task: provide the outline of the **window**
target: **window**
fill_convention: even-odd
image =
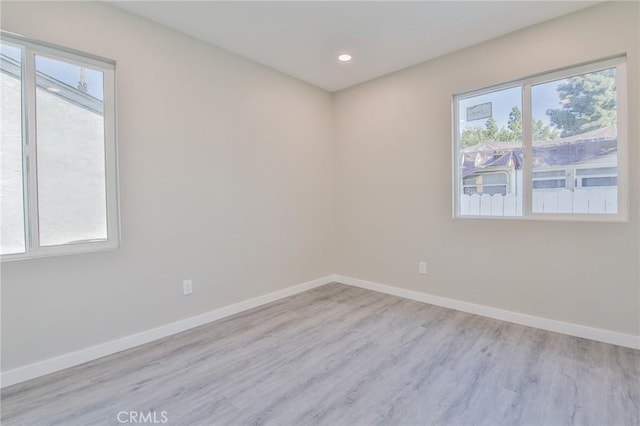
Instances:
[[[114,62],[32,41],[1,32],[0,47],[0,87],[2,112],[0,126],[0,157],[1,161],[0,204],[1,214],[0,255],[6,260],[96,251],[118,247],[119,237],[116,158]]]
[[[595,168],[591,167],[589,168],[573,168],[545,171],[537,171],[533,172],[533,189],[555,189],[559,188],[573,190],[577,188],[598,187],[617,187],[617,167],[599,167]]]
[[[487,173],[476,173],[463,178],[463,192],[465,195],[480,194],[486,193],[491,195],[496,194],[506,195],[509,191],[509,172],[491,172]]]
[[[454,96],[454,212],[456,217],[517,217],[549,219],[625,220],[627,206],[626,169],[626,64],[624,56],[536,76],[494,87]]]
[[[569,180],[570,183],[571,179],[567,179],[566,170],[552,170],[550,171],[539,171],[533,172],[533,189],[538,190],[546,189],[550,189],[565,188]]]
[[[617,167],[604,167],[602,168],[594,168],[576,169],[576,175],[575,188],[601,187],[617,187]]]

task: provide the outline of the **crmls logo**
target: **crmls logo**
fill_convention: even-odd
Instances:
[[[158,412],[154,411],[143,412],[139,411],[120,411],[117,415],[117,421],[120,423],[143,424],[163,424],[168,422],[167,412],[165,411]]]

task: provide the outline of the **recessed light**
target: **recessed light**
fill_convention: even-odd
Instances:
[[[347,62],[351,60],[352,58],[352,56],[348,54],[342,54],[338,56],[338,60],[341,62]]]

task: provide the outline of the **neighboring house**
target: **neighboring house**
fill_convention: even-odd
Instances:
[[[533,212],[562,213],[617,213],[617,139],[616,126],[609,126],[581,134],[552,141],[535,142],[532,151],[533,158],[532,165],[533,192],[532,206]],[[462,214],[504,216],[522,214],[523,180],[522,144],[517,142],[487,142],[461,150],[462,189],[460,203]]]
[[[533,190],[547,190],[616,187],[617,183],[617,142],[616,125],[603,128],[581,134],[552,141],[536,142],[533,147]],[[522,144],[517,142],[487,142],[461,150],[463,193],[467,195],[480,194],[497,194],[520,193],[522,189]]]

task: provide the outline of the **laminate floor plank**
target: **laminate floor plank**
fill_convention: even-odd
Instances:
[[[170,425],[488,425],[640,425],[640,351],[516,325],[339,284],[329,284],[154,342],[20,384],[2,390],[2,425],[117,425],[120,411],[155,412],[158,420],[164,410]]]

